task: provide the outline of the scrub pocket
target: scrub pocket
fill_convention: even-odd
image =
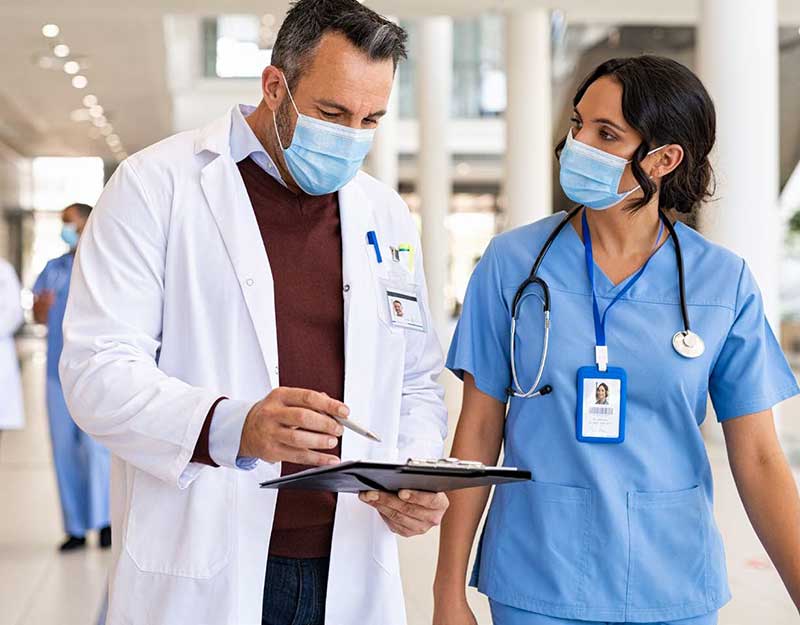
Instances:
[[[584,604],[587,563],[591,525],[592,493],[590,489],[534,481],[497,488],[503,489],[502,498],[503,509],[498,528],[493,528],[497,545],[490,571],[497,580],[488,579],[488,583],[495,591],[487,594],[499,600],[512,596],[526,603],[545,602],[552,605],[575,606]]]
[[[134,477],[131,507],[125,538],[125,549],[140,571],[199,579],[211,578],[227,565],[230,560],[233,542],[233,523],[236,516],[236,485],[233,471],[204,471],[187,489],[179,489],[139,470]]]
[[[677,609],[695,606],[702,608],[707,604],[708,592],[707,566],[708,556],[708,536],[711,523],[701,488],[697,486],[686,490],[670,492],[632,492],[628,494],[628,508],[630,535],[629,610]]]

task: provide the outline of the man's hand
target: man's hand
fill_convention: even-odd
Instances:
[[[439,525],[450,502],[445,493],[433,493],[410,490],[402,490],[396,495],[391,493],[372,491],[366,491],[359,494],[360,500],[374,507],[381,515],[391,530],[400,536],[407,537],[423,534],[435,526]]]
[[[49,311],[55,300],[55,293],[50,290],[43,290],[34,298],[33,309],[33,316],[36,323],[46,324],[48,320]]]
[[[243,428],[239,452],[240,457],[255,457],[270,462],[286,461],[298,464],[320,466],[340,463],[336,456],[315,451],[334,448],[337,444],[337,437],[342,436],[343,428],[330,415],[347,417],[349,413],[347,406],[323,393],[302,389],[279,387],[270,392],[267,397],[254,405],[248,414]]]

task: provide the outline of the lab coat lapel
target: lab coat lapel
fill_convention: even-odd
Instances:
[[[339,202],[342,233],[343,263],[343,282],[346,286],[344,305],[345,331],[345,373],[344,400],[354,416],[367,414],[369,393],[375,392],[370,383],[372,364],[370,354],[373,347],[359,335],[365,324],[375,323],[375,285],[369,265],[370,259],[368,253],[367,232],[376,229],[371,204],[367,195],[356,179],[339,191]],[[342,459],[358,459],[364,455],[365,440],[349,430],[345,430],[342,443]]]
[[[272,388],[279,386],[277,343],[273,280],[269,262],[251,203],[236,165],[226,152],[216,157],[202,170],[201,185],[238,279],[268,372]]]

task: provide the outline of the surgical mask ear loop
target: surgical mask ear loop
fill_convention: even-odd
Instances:
[[[285,73],[281,72],[282,77],[286,87],[287,93],[289,97],[293,107],[295,110],[299,121],[300,113],[297,107],[292,95],[286,78]],[[284,147],[282,144],[281,138],[278,130],[276,118],[276,111],[273,111],[273,123],[279,145],[283,151],[287,150],[291,145],[291,141],[288,147]]]

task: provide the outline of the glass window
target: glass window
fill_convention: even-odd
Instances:
[[[270,65],[272,49],[278,28],[277,20],[273,14],[267,14],[261,17],[247,14],[232,14],[204,20],[205,72],[207,77],[233,78],[259,78],[265,66]]]

